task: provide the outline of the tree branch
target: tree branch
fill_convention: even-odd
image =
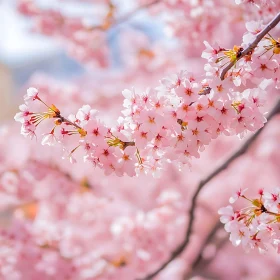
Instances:
[[[90,31],[95,30],[100,30],[105,31],[117,26],[127,21],[136,14],[142,10],[147,9],[152,6],[161,2],[163,0],[154,0],[150,2],[138,7],[135,9],[120,17],[119,18],[111,19],[111,22],[108,27],[105,28],[101,25],[103,24],[94,26],[89,29]]]
[[[202,180],[200,182],[192,198],[191,202],[191,206],[189,212],[189,220],[184,240],[182,242],[172,253],[168,260],[167,260],[156,270],[144,278],[138,280],[148,280],[152,279],[165,268],[175,259],[183,252],[189,243],[193,228],[195,215],[195,209],[197,205],[197,199],[199,194],[205,185],[218,175],[224,170],[234,161],[241,156],[246,153],[249,148],[258,137],[261,133],[265,127],[263,127],[242,144],[241,147],[235,152],[226,160],[212,172]],[[278,100],[276,104],[269,114],[267,118],[267,124],[276,114],[280,113],[280,100]]]
[[[203,258],[203,251],[206,246],[213,240],[218,230],[223,228],[223,225],[219,220],[214,226],[211,231],[208,235],[201,248],[199,253],[194,261],[192,265],[192,271],[198,266]],[[228,235],[227,238],[228,240]]]
[[[228,239],[228,235],[227,235],[223,238],[217,238],[216,234],[219,230],[223,228],[223,225],[219,220],[213,227],[203,243],[197,256],[193,262],[191,269],[191,271],[187,272],[183,279],[187,280],[191,278],[191,277],[196,275],[196,272],[201,272],[200,268],[204,268],[208,265],[213,261],[213,258],[207,259],[203,259],[203,252],[206,246],[211,243],[215,242],[216,248],[219,249],[223,246]]]
[[[226,73],[236,64],[236,62],[246,55],[250,53],[256,48],[258,44],[263,38],[266,34],[268,34],[271,29],[272,29],[279,23],[280,19],[280,11],[263,30],[257,35],[255,40],[246,48],[236,60],[229,63],[223,70],[220,76],[221,80],[224,80],[225,78]]]
[[[141,6],[140,6],[134,10],[127,14],[121,17],[114,22],[112,26],[116,26],[126,21],[132,17],[133,16],[140,11],[144,9],[146,9],[152,6],[161,2],[161,0],[154,0],[150,2]]]

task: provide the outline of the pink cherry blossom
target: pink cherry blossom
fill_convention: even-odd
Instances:
[[[26,121],[24,120],[28,120],[28,116],[32,113],[29,112],[29,109],[27,105],[25,104],[23,104],[19,106],[19,108],[21,112],[17,113],[14,118],[16,122],[17,121],[23,123]]]
[[[238,198],[243,197],[247,190],[248,190],[247,188],[245,189],[239,189],[229,200],[230,203],[232,204],[236,202]]]
[[[24,100],[27,102],[31,100],[32,101],[36,101],[34,100],[38,99],[38,97],[39,91],[35,88],[32,87],[27,90],[27,94],[24,96]]]
[[[279,188],[275,188],[272,193],[259,191],[260,198],[250,199],[244,195],[245,190],[239,190],[234,196],[230,198],[230,203],[236,202],[237,198],[242,198],[251,203],[251,206],[244,208],[235,213],[232,206],[223,207],[218,212],[221,216],[220,221],[225,224],[225,230],[230,233],[230,240],[234,246],[242,245],[245,251],[249,251],[253,249],[258,249],[260,253],[267,251],[270,246],[277,248],[279,237],[279,230],[277,217],[279,216]]]
[[[57,140],[53,132],[46,134],[42,139],[42,140],[41,144],[44,145],[54,146],[57,142]]]

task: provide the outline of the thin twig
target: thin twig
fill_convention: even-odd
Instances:
[[[268,34],[271,29],[272,29],[279,23],[280,19],[280,13],[278,13],[264,29],[257,35],[255,40],[246,48],[236,60],[229,63],[223,70],[220,76],[221,80],[224,80],[225,78],[226,73],[235,65],[238,60],[252,52],[257,46],[258,44],[263,38],[266,34]]]
[[[142,10],[147,9],[152,6],[161,2],[161,0],[155,0],[148,3],[138,7],[132,11],[118,18],[114,19],[112,19],[110,24],[109,27],[104,29],[102,26],[103,25],[98,25],[94,26],[89,29],[90,31],[95,30],[99,30],[106,31],[123,23],[127,21],[136,14]]]
[[[189,243],[193,228],[195,215],[194,216],[197,203],[197,199],[199,194],[203,188],[203,187],[224,170],[234,161],[242,155],[246,153],[249,148],[262,132],[264,127],[260,129],[246,141],[243,144],[243,145],[226,160],[205,178],[201,180],[192,198],[191,202],[191,206],[189,212],[189,220],[186,231],[184,240],[182,242],[172,253],[168,260],[167,260],[156,270],[145,277],[138,280],[148,280],[152,279],[165,268],[175,259],[183,252]],[[280,113],[280,101],[279,99],[274,107],[271,111],[267,118],[267,124],[276,114]]]
[[[146,9],[152,6],[161,2],[161,0],[156,0],[152,1],[139,7],[127,14],[122,17],[121,17],[114,22],[112,26],[116,26],[126,21],[132,17],[133,16],[140,11],[144,9]]]
[[[64,123],[69,124],[67,125],[71,125],[78,129],[82,129],[80,126],[72,122],[66,118],[60,115],[59,115],[58,119],[59,119]]]

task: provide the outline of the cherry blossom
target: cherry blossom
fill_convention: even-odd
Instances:
[[[45,145],[54,146],[57,141],[57,140],[54,134],[54,130],[52,130],[52,131],[44,136],[42,140],[42,145]]]
[[[235,193],[230,199],[229,202],[233,204],[234,203],[236,202],[238,198],[243,197],[245,192],[247,191],[247,189],[241,190],[241,189]]]
[[[230,240],[235,247],[241,245],[245,251],[249,251],[253,249],[258,249],[260,253],[267,251],[269,246],[275,247],[278,250],[277,244],[279,244],[279,192],[280,188],[276,188],[272,193],[262,191],[264,190],[259,191],[259,198],[250,199],[244,195],[245,190],[240,190],[235,193],[233,197],[230,198],[230,203],[235,203],[238,198],[243,198],[251,205],[235,212],[232,206],[223,207],[218,212],[221,216],[220,221],[225,224],[225,230],[230,233]]]
[[[24,98],[24,99],[26,102],[30,100],[33,101],[37,99],[38,99],[38,90],[35,88],[29,88],[27,91],[27,93]]]

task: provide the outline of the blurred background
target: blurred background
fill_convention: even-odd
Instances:
[[[1,34],[0,49],[0,100],[3,105],[0,115],[1,121],[11,119],[17,110],[20,100],[19,94],[22,93],[24,86],[35,72],[41,72],[64,79],[71,79],[72,76],[79,75],[83,71],[83,67],[66,55],[64,50],[53,40],[41,34],[32,32],[32,23],[31,19],[19,13],[17,9],[17,0],[2,0],[0,3],[0,11],[1,21],[0,30]]]

